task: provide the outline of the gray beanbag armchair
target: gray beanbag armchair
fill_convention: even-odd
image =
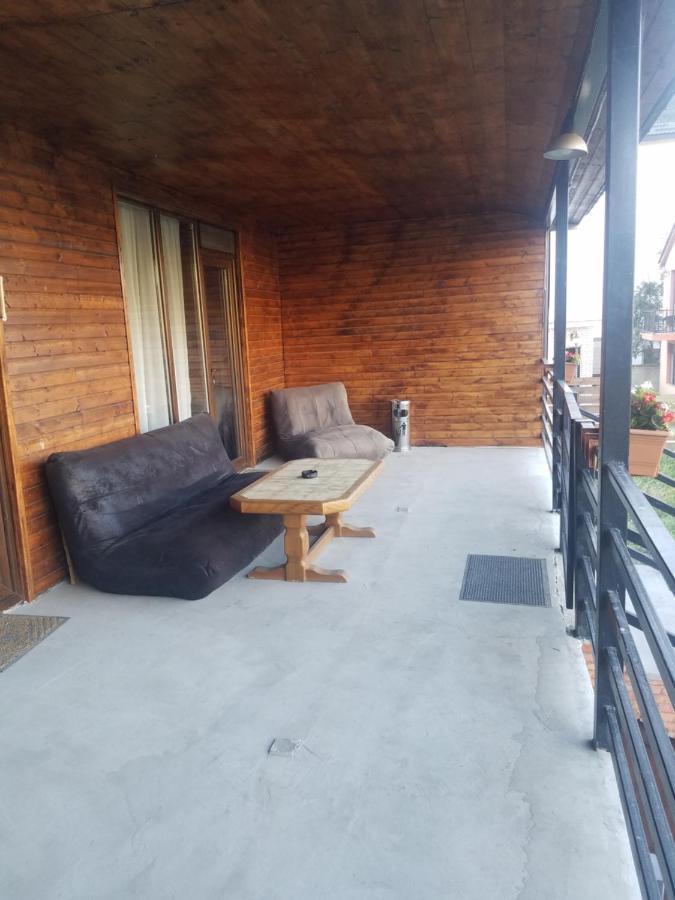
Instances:
[[[368,426],[355,424],[350,411],[345,387],[341,382],[315,386],[283,389],[271,392],[271,409],[276,431],[278,451],[287,459],[312,458],[357,458],[380,459],[393,450],[393,442],[383,434]]]

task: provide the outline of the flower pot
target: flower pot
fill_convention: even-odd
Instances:
[[[565,380],[567,384],[572,384],[576,380],[578,367],[576,363],[565,363]]]
[[[630,429],[629,458],[629,471],[631,475],[649,476],[654,477],[658,474],[662,453],[669,435],[668,431],[636,429]]]

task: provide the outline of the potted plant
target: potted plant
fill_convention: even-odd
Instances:
[[[669,409],[666,403],[658,399],[650,383],[645,383],[631,392],[631,420],[629,452],[629,470],[631,475],[640,475],[654,477],[658,474],[662,453],[669,435],[669,423],[675,419],[675,415]]]
[[[573,383],[577,376],[578,372],[578,368],[580,361],[580,354],[578,346],[567,347],[565,353],[565,381],[569,384]]]

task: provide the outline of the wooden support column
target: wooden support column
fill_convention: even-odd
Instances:
[[[612,627],[609,592],[618,590],[619,581],[610,547],[610,529],[617,529],[625,535],[627,524],[625,509],[613,489],[607,471],[607,464],[611,462],[627,465],[629,447],[632,320],[633,306],[637,168],[639,121],[641,34],[641,0],[610,0],[609,6],[607,83],[608,99],[606,153],[606,192],[604,282],[602,329],[602,373],[600,403],[600,485],[597,590],[597,651],[594,740],[597,748],[611,749],[606,707],[613,704],[610,682],[608,649],[617,646]]]

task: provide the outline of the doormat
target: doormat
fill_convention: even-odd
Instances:
[[[69,617],[4,614],[0,614],[0,672],[5,670],[39,643],[51,633],[67,621]]]
[[[460,596],[461,600],[517,605],[547,607],[551,605],[546,559],[533,558],[481,555],[468,555]]]

